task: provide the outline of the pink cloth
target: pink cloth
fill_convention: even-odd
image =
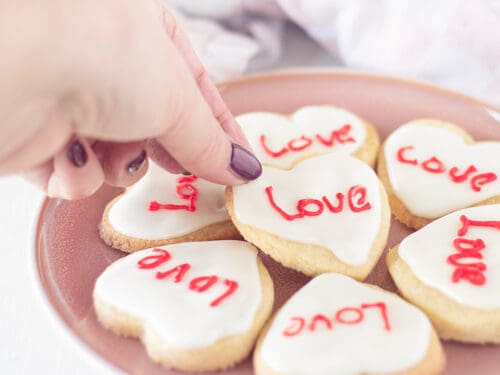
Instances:
[[[252,67],[272,67],[279,57],[283,38],[283,25],[286,20],[293,21],[341,62],[344,67],[423,80],[461,91],[500,106],[500,0],[418,0],[242,0],[163,0],[171,7],[182,13],[182,24],[195,45],[195,49],[215,79],[226,79],[240,75]]]

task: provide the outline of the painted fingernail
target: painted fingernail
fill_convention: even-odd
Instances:
[[[181,173],[183,174],[181,175],[190,176],[191,174],[191,173],[187,171],[185,171]]]
[[[141,154],[135,159],[128,164],[127,169],[129,173],[134,173],[141,169],[143,166],[145,162],[146,158],[146,154],[145,150],[142,150]]]
[[[232,170],[240,176],[247,180],[253,180],[259,177],[262,172],[262,168],[261,164],[254,155],[242,147],[232,142],[232,148],[230,164]]]
[[[88,157],[87,153],[84,147],[81,142],[77,140],[70,146],[67,152],[67,156],[71,163],[78,168],[82,167],[87,163]]]

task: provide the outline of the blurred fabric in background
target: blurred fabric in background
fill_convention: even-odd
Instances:
[[[272,68],[281,58],[289,58],[290,54],[308,54],[319,45],[332,57],[329,65],[422,80],[463,92],[491,103],[500,106],[500,0],[307,0],[163,0],[177,16],[181,25],[190,38],[196,51],[214,79],[219,81],[239,76],[246,72]],[[295,38],[309,39],[310,47],[300,42],[300,50],[294,52]]]

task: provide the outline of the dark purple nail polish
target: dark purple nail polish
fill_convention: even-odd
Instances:
[[[87,152],[81,142],[77,140],[70,146],[67,152],[67,156],[71,163],[75,166],[79,168],[83,167],[87,162],[88,158]]]
[[[254,155],[245,149],[240,146],[236,144],[232,143],[232,148],[230,164],[232,170],[240,176],[247,180],[253,180],[259,177],[262,172],[262,168],[261,164]]]
[[[186,176],[190,176],[191,174],[191,173],[187,171],[184,171],[183,173],[182,171],[182,175]]]
[[[133,174],[142,168],[145,162],[146,158],[146,151],[144,150],[143,149],[139,156],[128,164],[127,168],[128,172]]]

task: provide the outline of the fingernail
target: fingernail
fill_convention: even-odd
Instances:
[[[143,166],[146,159],[146,154],[145,150],[142,150],[141,154],[135,159],[128,164],[127,169],[129,173],[134,173],[141,169]]]
[[[232,142],[232,148],[230,164],[232,170],[240,176],[247,180],[253,180],[257,178],[261,175],[262,171],[262,167],[260,163],[253,154],[248,151],[242,147]]]
[[[191,173],[187,171],[183,171],[185,172],[182,172],[182,175],[188,176],[192,174]]]
[[[83,167],[87,162],[88,158],[87,153],[84,147],[81,142],[77,140],[70,146],[67,152],[67,156],[71,163],[75,166],[79,168]]]

